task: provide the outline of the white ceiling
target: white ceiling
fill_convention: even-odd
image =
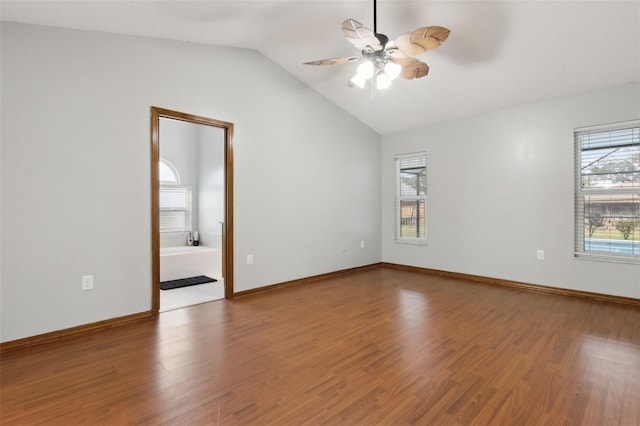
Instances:
[[[423,1],[379,0],[377,7],[377,30],[392,39],[405,32],[425,26],[439,25],[451,29],[451,36],[440,48],[418,57],[430,65],[430,75],[418,80],[396,80],[386,92],[377,91],[372,98],[371,91],[348,87],[347,83],[357,67],[356,63],[319,67],[301,65],[307,61],[360,54],[341,33],[341,22],[350,17],[373,29],[373,0],[319,1],[107,1],[101,0],[61,1],[1,0],[1,20],[161,38],[256,49],[379,133],[386,134],[424,126],[433,123],[640,80],[640,1]]]

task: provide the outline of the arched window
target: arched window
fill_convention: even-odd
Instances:
[[[159,162],[159,175],[160,187],[159,191],[160,211],[160,232],[183,232],[192,230],[192,191],[190,186],[180,186],[180,178],[177,169],[168,161],[161,158]]]
[[[159,166],[159,179],[161,184],[180,184],[180,178],[178,173],[175,167],[168,161],[160,157]]]

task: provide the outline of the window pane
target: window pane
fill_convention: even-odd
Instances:
[[[160,182],[175,183],[179,183],[177,178],[173,170],[164,162],[160,161],[159,164],[159,178]]]
[[[593,188],[631,188],[640,187],[640,128],[635,128],[579,135],[581,150],[581,165],[582,187],[586,189]]]
[[[159,165],[159,180],[161,183],[176,184],[180,185],[180,179],[179,174],[176,168],[170,162],[163,158],[160,158]]]
[[[614,253],[634,255],[640,254],[640,196],[632,194],[608,194],[604,195],[584,195],[584,251]]]
[[[401,168],[400,173],[400,197],[409,196],[422,196],[426,195],[426,168],[424,167]]]
[[[425,219],[425,204],[424,200],[417,200],[413,201],[400,201],[400,238],[424,238],[426,226]]]

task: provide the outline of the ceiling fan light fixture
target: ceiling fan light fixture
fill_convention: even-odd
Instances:
[[[362,88],[364,88],[366,83],[366,79],[362,77],[360,73],[358,73],[351,78],[350,82],[354,84],[356,86]]]
[[[390,80],[394,80],[395,79],[400,75],[402,68],[402,66],[394,62],[390,61],[388,61],[384,66],[384,71],[386,75]]]
[[[362,79],[367,80],[373,77],[374,73],[374,66],[372,62],[368,61],[365,61],[357,67],[357,75],[361,77]]]

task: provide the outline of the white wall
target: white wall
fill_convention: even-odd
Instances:
[[[640,87],[637,83],[614,88],[430,126],[425,128],[383,137],[382,156],[382,225],[383,261],[408,265],[627,297],[640,298],[640,265],[636,265],[578,260],[573,257],[574,205],[573,128],[640,118]],[[394,200],[394,155],[419,151],[427,151],[427,183],[428,247],[401,245],[394,242],[393,210]],[[536,261],[536,249],[545,249],[545,261]]]
[[[224,170],[224,129],[199,124],[199,181],[198,188],[199,210],[198,216],[199,220],[198,228],[202,245],[218,248],[222,248],[222,225],[219,223],[224,221],[224,183],[225,179]]]
[[[1,160],[2,190],[1,341],[6,341],[149,310],[151,302],[150,157],[150,106],[157,106],[234,123],[235,177],[235,289],[239,291],[380,261],[380,137],[255,51],[8,23],[1,26]],[[94,274],[95,290],[82,292],[80,276]],[[255,265],[247,266],[244,261],[247,253],[254,253]],[[366,250],[358,249],[361,239],[367,240]]]

